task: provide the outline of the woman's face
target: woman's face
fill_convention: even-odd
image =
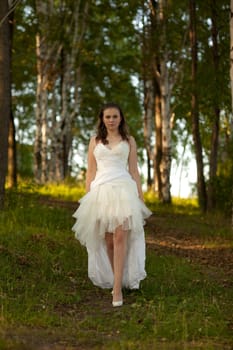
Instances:
[[[121,117],[120,112],[117,108],[108,108],[104,110],[103,115],[103,122],[107,130],[112,131],[118,130],[121,121]]]

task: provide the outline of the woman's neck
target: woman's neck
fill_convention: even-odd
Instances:
[[[120,133],[118,132],[120,131],[115,131],[111,132],[111,131],[107,133],[107,139],[117,139],[121,137]]]

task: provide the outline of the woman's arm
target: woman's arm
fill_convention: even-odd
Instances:
[[[90,185],[91,183],[94,179],[96,174],[97,166],[95,158],[93,152],[96,145],[96,142],[95,137],[92,137],[89,144],[88,151],[88,162],[86,176],[86,192],[89,192],[90,190]]]
[[[142,189],[140,175],[138,169],[137,153],[137,149],[135,140],[131,135],[130,139],[129,144],[130,142],[130,150],[128,162],[129,168],[129,172],[135,181],[137,185],[139,197],[143,202],[144,198],[143,200],[143,194]]]

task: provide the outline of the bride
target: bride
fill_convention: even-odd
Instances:
[[[81,198],[79,207],[73,215],[76,221],[72,229],[80,243],[86,246],[88,254],[88,275],[94,284],[103,288],[112,288],[112,303],[114,307],[123,305],[122,287],[133,289],[139,288],[140,281],[146,277],[145,266],[145,256],[144,219],[150,216],[152,212],[144,205],[140,177],[138,170],[136,144],[134,138],[129,135],[124,115],[120,107],[114,103],[108,103],[102,107],[99,113],[98,120],[97,135],[91,138],[88,151],[88,164],[86,178],[86,195]]]

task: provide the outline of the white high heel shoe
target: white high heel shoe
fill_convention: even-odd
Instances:
[[[116,301],[112,301],[113,308],[114,307],[118,307],[123,305],[123,299]],[[113,295],[114,294],[113,291],[113,289],[111,293]]]
[[[119,307],[123,305],[123,300],[119,300],[121,301],[113,301],[112,303],[113,307]]]

